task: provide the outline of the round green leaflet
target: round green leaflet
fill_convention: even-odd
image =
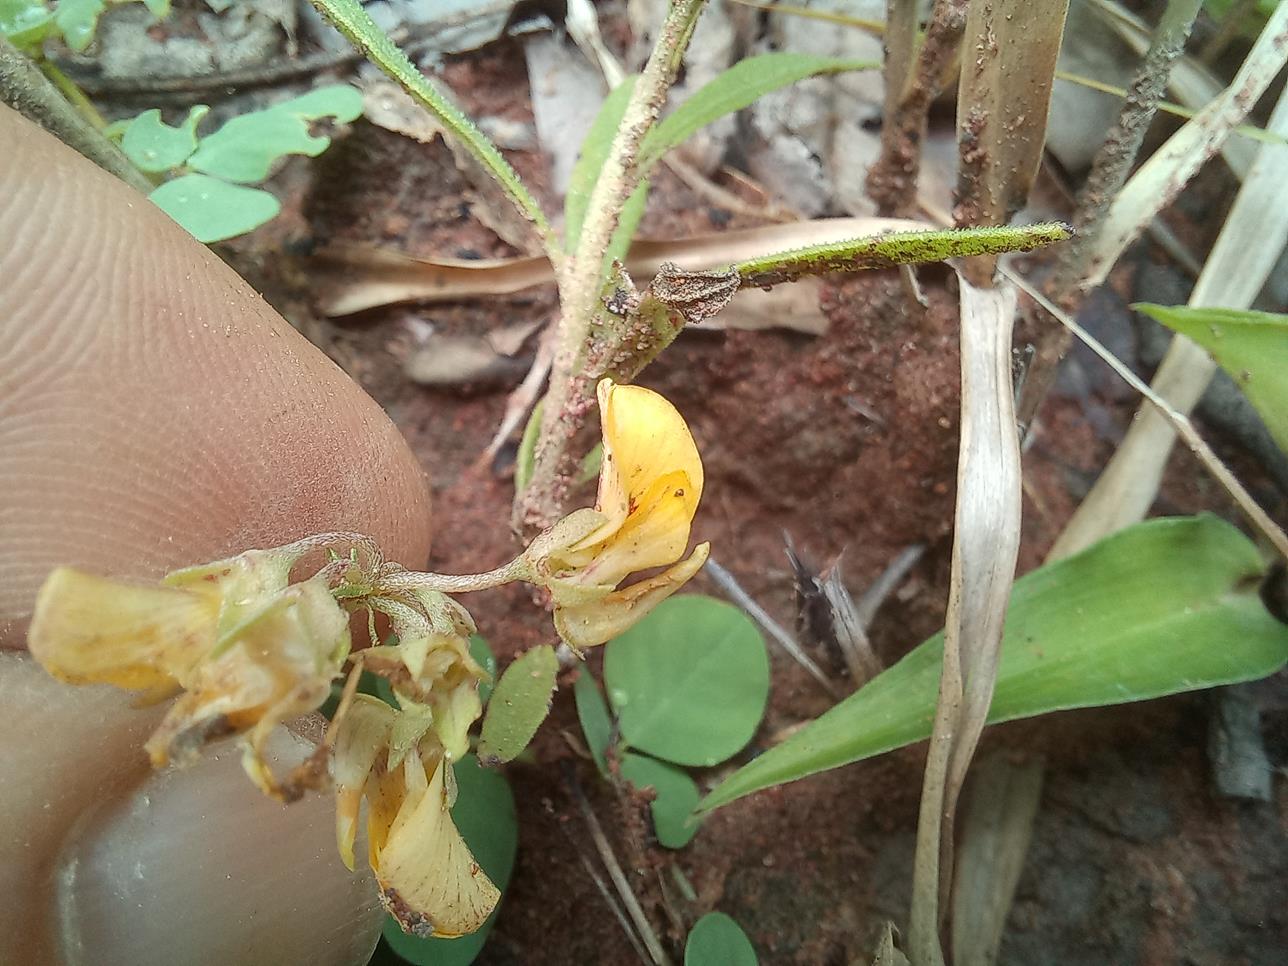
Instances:
[[[645,756],[627,753],[622,756],[620,768],[622,776],[637,789],[652,788],[656,796],[649,806],[658,842],[666,848],[679,849],[687,845],[697,832],[699,823],[692,814],[701,796],[696,784],[686,773],[675,767]]]
[[[757,966],[758,960],[754,947],[740,926],[732,918],[722,913],[714,912],[701,917],[690,932],[686,944],[684,962],[685,966]]]
[[[508,783],[499,772],[481,767],[473,755],[467,755],[454,766],[458,786],[458,798],[452,810],[452,816],[477,861],[500,890],[504,891],[510,878],[517,849],[517,823],[514,799]],[[421,939],[405,934],[394,920],[387,917],[382,939],[402,961],[419,966],[468,966],[480,952],[499,914],[499,906],[477,932],[457,939]],[[374,961],[390,962],[378,952]]]
[[[727,603],[700,595],[683,595],[664,601],[644,620],[607,645],[603,664],[607,694],[619,719],[622,738],[632,748],[680,765],[705,766],[715,765],[739,751],[753,736],[765,709],[769,683],[769,662],[763,639],[752,621],[740,610]]]

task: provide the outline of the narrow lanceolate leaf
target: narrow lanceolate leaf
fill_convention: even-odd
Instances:
[[[553,646],[542,645],[525,652],[510,664],[493,690],[483,723],[478,752],[479,761],[487,766],[511,761],[523,751],[548,713],[558,667]]]
[[[696,91],[661,121],[645,138],[641,147],[640,165],[646,172],[669,150],[681,144],[703,127],[727,115],[747,107],[766,94],[813,76],[880,68],[876,62],[818,56],[788,52],[771,52],[743,59]]]
[[[766,286],[795,280],[806,275],[884,268],[911,263],[939,261],[950,258],[1033,250],[1070,238],[1070,227],[1059,222],[1016,227],[994,227],[897,233],[845,240],[761,256],[737,263],[732,267],[742,277],[742,286]]]
[[[436,87],[414,66],[403,51],[383,32],[357,0],[312,0],[315,6],[352,42],[373,62],[435,116],[445,129],[469,150],[497,181],[518,210],[533,223],[542,235],[549,235],[550,226],[538,203],[492,142]]]
[[[1215,308],[1168,307],[1149,304],[1140,304],[1132,307],[1202,346],[1245,392],[1264,420],[1279,446],[1288,454],[1288,315]]]
[[[1071,708],[1116,704],[1259,678],[1278,670],[1288,659],[1288,628],[1271,617],[1259,598],[1257,584],[1265,569],[1256,547],[1234,527],[1212,516],[1154,519],[1117,533],[1083,552],[1034,571],[1016,582],[1006,623],[996,686],[988,718],[991,724]],[[929,737],[944,642],[940,634],[910,652],[904,659],[783,743],[742,768],[709,794],[699,808],[708,811],[757,790],[857,761]]]
[[[624,256],[646,207],[649,174],[664,155],[710,123],[749,106],[764,95],[809,77],[876,68],[881,65],[871,62],[785,52],[770,52],[742,60],[700,88],[658,123],[645,137],[641,145],[637,168],[641,176],[641,185],[631,196],[624,207],[607,256],[607,261]]]

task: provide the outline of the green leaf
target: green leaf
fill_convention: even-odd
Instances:
[[[1212,516],[1153,519],[1113,535],[1077,555],[1036,570],[1016,581],[1006,622],[997,682],[988,720],[995,723],[1071,708],[1117,704],[1264,677],[1288,661],[1288,628],[1269,615],[1258,596],[1257,583],[1265,568],[1256,547],[1233,526]],[[784,742],[738,770],[704,799],[699,810],[708,811],[757,790],[815,774],[925,739],[930,733],[940,675],[943,641],[941,633],[913,650],[905,658]]]
[[[1281,449],[1288,453],[1288,315],[1226,309],[1171,307],[1149,304],[1137,304],[1134,308],[1201,345],[1242,389],[1265,421],[1269,430]]]
[[[234,185],[200,174],[189,174],[165,183],[150,193],[149,198],[201,242],[212,243],[246,233],[275,217],[280,211],[279,201],[266,191]]]
[[[497,663],[495,656],[486,639],[476,633],[469,638],[469,649],[471,656],[490,676],[491,680],[479,684],[479,693],[481,701],[486,705],[492,693],[496,679]]]
[[[783,52],[773,52],[746,58],[718,76],[691,95],[646,135],[641,146],[639,166],[643,181],[624,206],[605,260],[605,268],[615,259],[623,260],[646,208],[649,187],[648,174],[667,152],[682,143],[703,127],[724,116],[749,106],[765,94],[812,76],[877,68],[879,63]],[[571,182],[565,208],[567,250],[573,251],[580,232],[585,206],[611,143],[616,125],[605,135],[598,127],[614,114],[618,122],[626,105],[624,96],[619,106],[609,104],[620,89],[620,85],[605,102],[587,138],[588,145],[595,138],[595,156],[588,159],[589,150],[584,145],[578,168],[585,162],[587,170],[581,173],[585,197],[573,202],[573,186]],[[581,206],[574,221],[569,206],[574,204]]]
[[[939,261],[950,258],[1031,250],[1069,239],[1072,230],[1061,222],[1029,225],[902,232],[846,240],[760,256],[734,265],[733,269],[741,275],[745,286],[763,286],[796,280],[801,276],[891,267],[902,264]]]
[[[526,488],[534,470],[536,444],[539,438],[544,399],[535,404],[527,422],[516,454],[515,475],[515,485],[516,493],[520,493]]]
[[[177,167],[187,160],[197,146],[196,127],[209,110],[206,105],[198,105],[191,108],[187,117],[179,127],[172,127],[162,122],[159,109],[151,109],[138,116],[125,127],[121,143],[122,150],[136,167],[147,173],[161,173]]]
[[[627,632],[607,644],[604,659],[604,676],[609,699],[618,717],[622,737],[629,746],[673,763],[695,766],[712,766],[734,755],[751,739],[764,713],[769,687],[769,661],[764,642],[754,623],[738,608],[707,596],[685,595],[669,598]]]
[[[330,145],[330,137],[311,134],[310,122],[330,117],[340,122],[350,122],[362,113],[362,96],[356,89],[345,83],[320,88],[267,109],[246,114],[233,118],[212,134],[204,138],[189,161],[189,166],[197,171],[235,182],[254,183],[267,178],[273,164],[282,157],[293,154],[318,156]]]
[[[59,0],[54,16],[55,22],[69,48],[78,52],[83,51],[93,39],[99,17],[105,8],[105,0]]]
[[[509,665],[495,687],[488,705],[482,728],[478,751],[479,760],[489,766],[513,760],[525,749],[539,726],[549,713],[551,696],[555,688],[558,665],[553,646],[541,645],[522,654]]]
[[[571,173],[564,206],[565,223],[564,230],[564,247],[570,254],[576,250],[590,197],[610,150],[638,77],[633,75],[625,78],[605,99],[582,143],[580,153]]]
[[[50,33],[54,24],[54,15],[43,0],[0,0],[0,35],[4,35],[16,48],[28,52],[39,46]]]
[[[611,743],[613,727],[609,711],[599,687],[589,669],[583,665],[574,683],[574,697],[579,719],[590,753],[601,775],[608,778],[607,753]]]
[[[499,772],[482,768],[475,757],[471,755],[463,758],[454,766],[458,790],[457,800],[452,809],[452,817],[478,863],[498,888],[504,892],[511,877],[517,849],[518,833],[515,804],[508,782]],[[499,914],[499,905],[477,932],[457,939],[420,939],[406,934],[392,917],[387,917],[383,932],[385,942],[403,959],[417,966],[467,966],[478,956]]]
[[[679,849],[687,845],[698,831],[699,821],[693,814],[701,796],[696,784],[689,775],[675,767],[645,756],[627,753],[621,759],[621,775],[632,785],[641,790],[652,788],[657,794],[650,807],[658,842],[666,848]]]
[[[169,0],[142,0],[143,4],[156,18],[160,19],[169,15],[171,5]]]
[[[684,966],[757,966],[758,958],[749,939],[736,921],[723,913],[713,912],[704,916],[695,924],[688,937],[685,950]]]
[[[771,52],[743,59],[696,91],[647,134],[641,147],[641,168],[646,172],[669,150],[682,143],[703,127],[726,115],[747,107],[766,94],[813,76],[880,68],[880,62],[825,57],[788,52]]]
[[[550,235],[550,226],[538,203],[491,141],[413,65],[406,55],[381,29],[357,0],[312,0],[313,4],[353,43],[372,61],[434,115],[437,120],[473,154],[498,182],[507,195],[543,235]]]

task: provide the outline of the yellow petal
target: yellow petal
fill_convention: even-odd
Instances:
[[[632,509],[645,495],[656,480],[675,472],[684,472],[690,480],[685,495],[690,520],[696,510],[703,488],[703,469],[696,445],[683,418],[671,403],[657,393],[639,386],[618,386],[605,378],[597,387],[604,447],[597,508],[607,518],[602,527],[579,544],[577,549],[597,543],[621,526]]]
[[[265,792],[279,798],[282,793],[262,757],[262,747],[272,729],[281,722],[317,708],[330,693],[330,685],[348,651],[348,616],[331,596],[324,582],[314,579],[290,587],[243,625],[216,656],[199,663],[181,682],[188,691],[172,707],[146,746],[158,768],[172,760],[182,765],[192,760],[206,742],[226,735],[249,731],[248,773]]]
[[[621,634],[648,613],[651,609],[681,588],[706,563],[710,544],[704,543],[695,548],[691,556],[659,575],[614,592],[597,601],[578,605],[562,607],[555,604],[554,621],[560,637],[574,648],[580,649],[601,644]]]
[[[457,937],[479,929],[499,901],[499,893],[473,857],[452,820],[444,783],[445,762],[438,762],[424,794],[419,797],[409,814],[388,837],[374,867],[386,907],[408,933],[422,937]]]
[[[337,845],[344,863],[351,871],[354,867],[353,850],[362,795],[377,758],[387,748],[395,714],[394,710],[376,698],[358,692],[338,728],[332,762],[336,794],[336,827]]]
[[[677,471],[657,479],[640,499],[621,527],[600,544],[579,552],[569,560],[576,562],[582,554],[587,558],[578,579],[591,584],[615,586],[629,574],[674,563],[682,556],[689,541],[692,507],[689,497],[691,484],[685,472]]]
[[[251,620],[282,591],[287,588],[291,568],[302,553],[290,545],[283,548],[247,551],[233,558],[174,571],[167,575],[162,582],[167,587],[218,594],[220,598],[219,635],[222,643],[244,622]]]
[[[72,683],[102,682],[133,690],[163,691],[185,675],[215,647],[219,598],[216,594],[124,584],[66,568],[58,568],[48,576],[38,595],[28,637],[31,654],[54,676]]]

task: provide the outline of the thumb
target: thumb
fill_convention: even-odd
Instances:
[[[155,579],[169,569],[330,529],[366,532],[405,565],[421,565],[428,552],[429,509],[425,481],[416,461],[380,408],[220,262],[149,203],[13,112],[0,105],[0,419],[0,646],[21,647],[37,588],[54,565],[70,564],[111,576]],[[160,712],[132,710],[119,691],[69,688],[46,679],[24,654],[0,654],[0,810],[10,834],[0,837],[0,963],[361,963],[371,948],[380,919],[369,880],[348,875],[336,854],[330,803],[317,796],[284,810],[249,786],[229,749],[187,772],[150,773],[141,746]],[[299,755],[298,742],[282,734],[279,753]]]
[[[336,856],[333,805],[328,796],[312,795],[289,807],[269,800],[247,781],[236,746],[224,742],[191,769],[153,772],[139,747],[160,720],[161,709],[132,710],[124,693],[103,685],[72,690],[52,679],[26,654],[0,651],[0,705],[6,709],[0,822],[8,830],[1,848],[0,961],[8,963],[143,966],[224,963],[252,966],[304,963],[337,966],[366,963],[384,916],[369,869],[351,875]],[[304,759],[312,744],[280,728],[270,744],[276,770],[285,770]]]

